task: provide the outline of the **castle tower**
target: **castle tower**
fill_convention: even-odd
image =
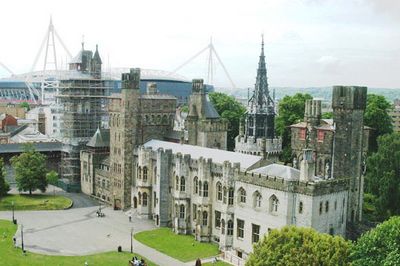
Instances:
[[[367,87],[347,86],[334,86],[333,91],[332,104],[335,129],[333,153],[333,178],[350,178],[349,196],[347,212],[347,220],[351,222],[361,221],[362,216],[363,190],[363,178],[362,165],[364,160],[363,155],[363,142],[368,141],[364,138],[363,129],[363,117],[366,106],[367,92]]]
[[[101,78],[102,65],[102,61],[99,54],[98,49],[98,45],[96,45],[96,49],[92,59],[91,60],[91,73],[93,77],[97,78]]]
[[[321,116],[321,100],[317,100],[311,99],[313,100],[306,100],[305,107],[304,121],[310,126],[314,127],[320,124]]]
[[[244,133],[238,133],[240,134],[235,140],[235,151],[243,153],[258,155],[262,155],[271,159],[281,152],[282,149],[280,140],[275,138],[274,124],[275,112],[274,102],[270,94],[268,86],[267,73],[264,51],[264,41],[262,38],[261,49],[257,72],[256,82],[253,94],[248,101],[244,124]],[[262,145],[262,139],[267,140],[267,145]]]

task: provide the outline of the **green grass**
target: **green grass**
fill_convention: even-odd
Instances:
[[[28,194],[9,194],[4,197],[0,198],[0,211],[8,210],[12,210],[12,202],[14,201],[15,210],[56,210],[68,208],[72,202],[69,198],[62,196],[58,196],[38,194],[26,195]]]
[[[199,258],[204,258],[214,256],[219,254],[218,246],[214,244],[206,243],[202,243],[195,240],[193,236],[187,235],[178,235],[174,233],[171,229],[167,228],[154,229],[156,230],[140,232],[134,235],[134,238],[140,242],[165,254],[172,257],[184,262],[193,261]]]
[[[96,266],[111,266],[128,265],[128,261],[135,255],[127,252],[109,252],[85,256],[49,256],[28,252],[24,256],[21,249],[13,247],[12,239],[17,229],[17,226],[8,221],[0,220],[0,266],[28,265],[33,266],[53,265],[72,266],[84,265],[87,260],[89,266],[95,265]],[[144,258],[148,266],[155,266],[155,264]],[[135,254],[140,258],[142,256]]]
[[[218,261],[218,262],[214,264],[211,262],[205,263],[201,265],[203,266],[231,266],[233,265],[222,261]]]

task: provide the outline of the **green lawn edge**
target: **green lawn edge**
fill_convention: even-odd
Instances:
[[[62,210],[72,208],[73,202],[70,198],[63,196],[59,195],[39,194],[31,194],[33,195],[25,194],[8,194],[0,198],[0,211],[12,211],[12,203],[14,200],[14,205],[15,211],[40,210]]]
[[[159,228],[153,230],[140,232],[135,234],[134,238],[141,243],[167,255],[183,262],[188,262],[196,260],[198,258],[206,258],[218,255],[220,252],[217,244],[200,242],[196,241],[193,236],[189,235],[180,235],[176,234],[169,228]]]
[[[38,254],[36,253],[26,252],[26,255],[23,255],[21,248],[14,248],[13,245],[12,239],[17,229],[16,225],[9,221],[4,220],[0,220],[0,266],[14,266],[25,265],[40,266],[44,265],[67,266],[85,265],[85,261],[90,266],[111,266],[128,265],[128,261],[134,256],[145,259],[148,266],[157,266],[157,264],[138,254],[126,252],[119,253],[115,251],[111,251],[107,252],[82,256],[69,256],[47,255]]]

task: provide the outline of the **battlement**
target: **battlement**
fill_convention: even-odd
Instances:
[[[122,85],[122,89],[139,89],[140,75],[140,68],[131,68],[129,73],[122,73],[121,76]]]
[[[305,121],[312,124],[313,125],[318,125],[321,118],[321,100],[317,100],[311,99],[313,100],[306,100],[305,104],[305,108],[304,119]]]
[[[346,109],[365,110],[366,106],[367,92],[367,87],[353,86],[333,86],[332,105],[332,109]]]
[[[203,79],[193,79],[192,82],[192,93],[203,93],[204,91],[204,83]]]

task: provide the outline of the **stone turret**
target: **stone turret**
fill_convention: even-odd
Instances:
[[[303,159],[300,164],[300,181],[307,182],[313,181],[314,180],[315,166],[315,162],[313,158],[313,151],[310,149],[303,149]]]
[[[305,107],[304,121],[308,123],[311,126],[316,126],[320,124],[321,116],[321,100],[306,100]]]

